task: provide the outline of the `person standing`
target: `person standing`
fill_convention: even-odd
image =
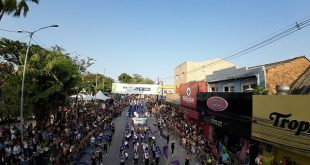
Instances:
[[[174,155],[175,143],[175,141],[173,140],[171,141],[171,145],[172,157]]]
[[[103,142],[103,151],[106,156],[108,152],[108,148],[107,150],[108,146],[107,148],[107,142]]]
[[[166,138],[167,142],[168,145],[169,143],[170,137],[169,133]]]
[[[138,165],[139,155],[137,151],[135,151],[134,154],[134,165]]]
[[[185,158],[185,165],[190,165],[190,160],[191,158],[189,153],[188,152]]]

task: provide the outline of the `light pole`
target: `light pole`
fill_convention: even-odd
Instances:
[[[31,44],[32,38],[34,34],[35,33],[43,29],[49,28],[52,27],[58,27],[58,25],[49,25],[51,26],[47,26],[43,27],[31,32],[27,31],[18,31],[18,33],[28,33],[30,38],[29,39],[28,45],[27,46],[25,58],[24,63],[23,74],[22,81],[21,94],[20,111],[20,120],[21,136],[21,141],[23,145],[23,112],[24,96],[24,86],[25,76],[27,61],[29,50]]]

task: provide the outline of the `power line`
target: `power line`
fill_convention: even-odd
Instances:
[[[281,39],[297,31],[310,25],[310,19],[308,19],[310,16],[309,16],[299,21],[300,23],[297,22],[286,27],[284,31],[278,33],[276,32],[275,32],[271,34],[276,34],[269,38],[254,45],[242,50],[235,53],[224,58],[211,63],[197,68],[187,72],[183,72],[182,75],[187,74],[198,71],[200,69],[204,69],[204,68],[216,65],[220,63],[226,62],[227,60],[231,60],[233,59],[249,53],[263,47]],[[171,76],[167,77],[163,77],[162,79],[169,79],[174,77],[175,76]],[[256,42],[251,42],[254,43],[259,41],[261,40],[257,40]]]

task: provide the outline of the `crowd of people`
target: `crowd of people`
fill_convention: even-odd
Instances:
[[[84,153],[85,155],[85,149],[90,145],[89,141],[92,141],[94,137],[100,136],[108,127],[112,127],[111,123],[112,119],[120,115],[123,108],[127,106],[126,102],[115,101],[108,103],[100,103],[94,104],[94,102],[86,103],[80,102],[80,103],[77,109],[73,99],[71,106],[59,108],[60,109],[50,114],[49,120],[41,123],[23,125],[24,129],[23,134],[23,143],[21,140],[21,129],[18,125],[1,134],[0,145],[0,164],[21,164],[25,165],[32,164],[49,164],[54,165],[71,163],[79,160]],[[108,140],[113,139],[109,136]]]
[[[161,105],[152,109],[157,109],[156,114],[157,119],[159,122],[160,127],[166,128],[170,134],[173,134],[178,137],[178,141],[183,147],[187,149],[188,153],[185,158],[187,160],[184,162],[189,162],[190,159],[190,155],[194,155],[199,159],[201,164],[215,165],[220,164],[228,164],[233,162],[229,155],[223,141],[219,140],[214,143],[210,142],[204,135],[202,128],[198,127],[196,123],[190,123],[184,119],[181,115],[177,113],[168,105]]]

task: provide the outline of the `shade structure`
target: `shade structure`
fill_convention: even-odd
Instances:
[[[105,95],[100,91],[95,95],[95,99],[97,100],[101,100],[105,101],[106,100],[111,98],[109,97],[108,97]]]
[[[89,101],[93,99],[93,96],[91,95],[85,94],[87,95],[82,95],[83,99],[84,100]]]
[[[83,96],[80,94],[78,94],[78,98],[79,100],[83,99]],[[76,99],[77,95],[71,95],[70,98],[72,99]]]

